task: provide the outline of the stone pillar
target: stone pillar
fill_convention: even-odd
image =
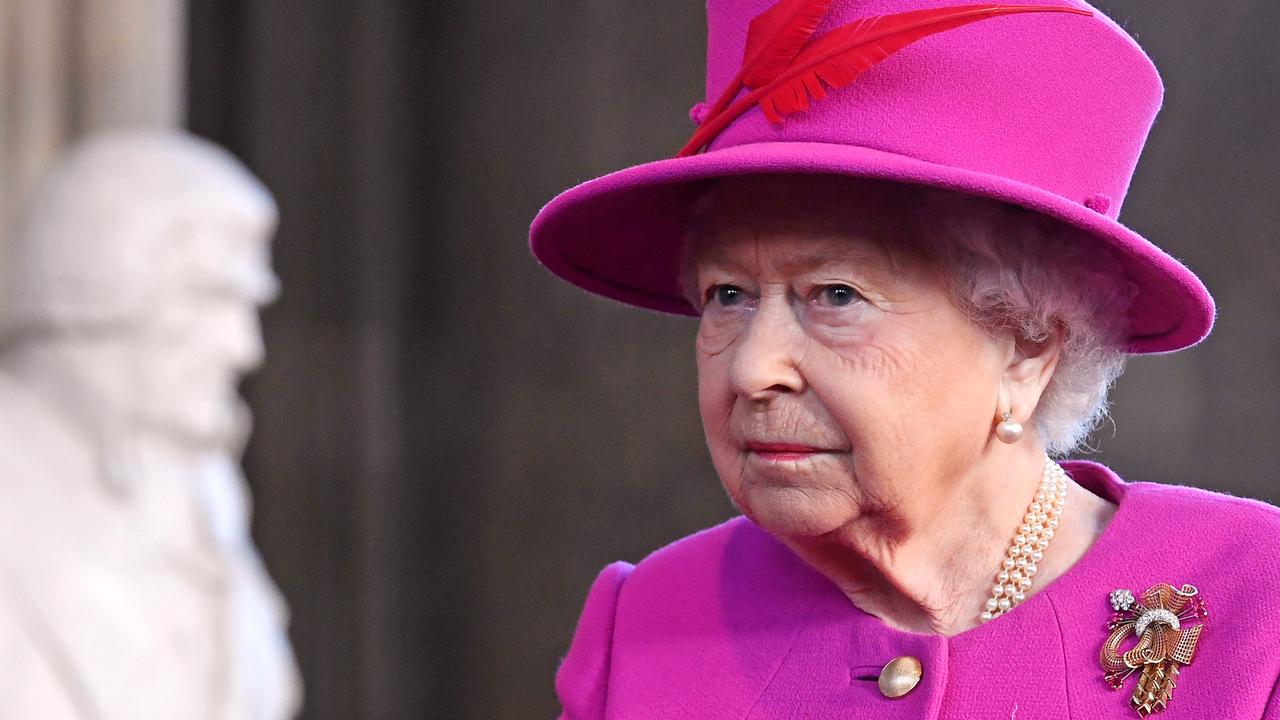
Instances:
[[[32,187],[67,143],[87,132],[110,127],[132,126],[177,127],[185,116],[186,0],[1,0],[0,5],[0,241],[7,237]]]

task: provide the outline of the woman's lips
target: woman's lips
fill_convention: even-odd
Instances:
[[[749,442],[744,445],[746,450],[765,460],[776,461],[795,461],[805,459],[817,454],[837,452],[835,450],[803,444],[791,443],[759,442]]]

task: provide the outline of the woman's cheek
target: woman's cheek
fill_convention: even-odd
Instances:
[[[700,352],[698,359],[698,389],[700,413],[706,442],[714,467],[723,487],[736,507],[742,502],[742,489],[745,460],[744,454],[733,434],[732,419],[736,398],[729,385],[728,354],[704,354]]]
[[[832,348],[855,348],[866,343],[873,332],[877,323],[876,309],[863,302],[854,305],[838,307],[828,307],[809,305],[803,310],[803,323],[806,333],[811,340]]]
[[[731,385],[730,375],[732,358],[732,346],[739,335],[730,323],[703,317],[695,345],[699,404],[708,443],[727,442],[729,419],[736,397]]]
[[[903,384],[911,385],[920,379],[921,373],[929,372],[936,359],[932,357],[937,351],[927,342],[921,342],[918,334],[892,315],[866,316],[863,322],[817,327],[813,332],[825,352],[814,354],[824,362],[822,368],[813,372],[816,376],[834,378],[842,382],[855,382],[882,387],[886,393],[897,393],[911,390]]]
[[[809,346],[800,367],[808,383],[816,390],[845,388],[864,385],[888,374],[898,360],[877,343],[877,334],[873,327],[861,326],[855,329],[843,328],[836,333],[811,332]]]
[[[707,443],[715,461],[719,464],[722,455],[733,445],[730,420],[736,397],[730,385],[730,353],[724,352],[731,340],[709,339],[700,335],[697,344],[697,372],[699,409]]]
[[[853,445],[856,452],[873,450],[865,445],[881,432],[894,425],[896,417],[906,409],[902,405],[906,394],[900,386],[904,364],[910,359],[894,349],[876,344],[872,333],[864,331],[860,341],[838,346],[816,342],[806,355],[803,370],[814,396]]]
[[[716,473],[723,487],[736,505],[740,504],[746,461],[744,452],[734,439],[730,429],[730,418],[731,408],[718,401],[712,410],[703,409],[703,417],[707,444]]]
[[[746,310],[710,309],[706,310],[699,323],[699,328],[695,345],[700,361],[705,357],[717,356],[726,351],[745,330],[749,320]]]
[[[720,415],[727,415],[733,400],[733,393],[730,384],[730,365],[732,354],[729,350],[736,336],[722,329],[711,327],[704,320],[695,343],[699,401],[705,425]]]

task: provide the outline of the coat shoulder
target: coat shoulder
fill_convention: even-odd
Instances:
[[[1140,503],[1146,525],[1156,540],[1183,553],[1222,563],[1221,568],[1251,568],[1250,575],[1258,579],[1260,570],[1273,587],[1280,589],[1280,508],[1262,501],[1194,487],[1146,483],[1133,483],[1133,501]]]
[[[659,583],[667,585],[692,581],[711,572],[718,572],[729,548],[760,531],[746,518],[737,516],[720,524],[698,531],[668,544],[652,552],[636,564],[631,586]]]
[[[1210,612],[1208,623],[1215,635],[1229,635],[1239,649],[1254,648],[1268,658],[1270,678],[1280,674],[1280,657],[1264,649],[1280,643],[1280,508],[1261,501],[1192,487],[1134,483],[1128,501],[1138,505],[1126,525],[1123,538],[1128,548],[1121,564],[1130,572],[1145,575],[1148,580],[1196,586]]]
[[[1129,484],[1120,511],[1125,514],[1104,558],[1109,587],[1127,587],[1136,594],[1160,581],[1175,586],[1194,585],[1208,612],[1194,663],[1201,678],[1217,676],[1224,679],[1241,657],[1251,659],[1247,681],[1233,676],[1235,686],[1230,701],[1220,699],[1223,717],[1256,717],[1280,676],[1280,656],[1273,651],[1280,642],[1280,508],[1254,499],[1192,487],[1140,482]],[[1093,588],[1098,605],[1104,605],[1104,588]],[[1185,697],[1201,691],[1188,687],[1182,691]]]
[[[1206,512],[1218,517],[1226,516],[1274,527],[1280,526],[1280,508],[1260,500],[1197,487],[1148,482],[1133,482],[1130,487],[1142,488],[1144,497],[1182,511]]]
[[[718,525],[685,537],[655,551],[638,563],[628,580],[622,602],[644,602],[648,608],[664,608],[666,612],[679,613],[723,612],[726,599],[740,600],[749,590],[761,607],[773,606],[797,595],[803,596],[810,586],[819,587],[830,584],[784,545],[744,517],[738,516]]]
[[[745,518],[739,517],[669,544],[637,563],[621,589],[614,626],[609,706],[614,717],[688,718],[689,703],[718,708],[724,717],[745,717],[759,693],[768,683],[821,597],[839,590],[781,543]]]

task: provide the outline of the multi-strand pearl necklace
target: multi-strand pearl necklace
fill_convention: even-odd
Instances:
[[[1068,483],[1065,471],[1046,455],[1041,483],[1003,560],[991,593],[980,616],[981,622],[986,622],[1007,612],[1024,600],[1048,546],[1059,526],[1067,494]]]

